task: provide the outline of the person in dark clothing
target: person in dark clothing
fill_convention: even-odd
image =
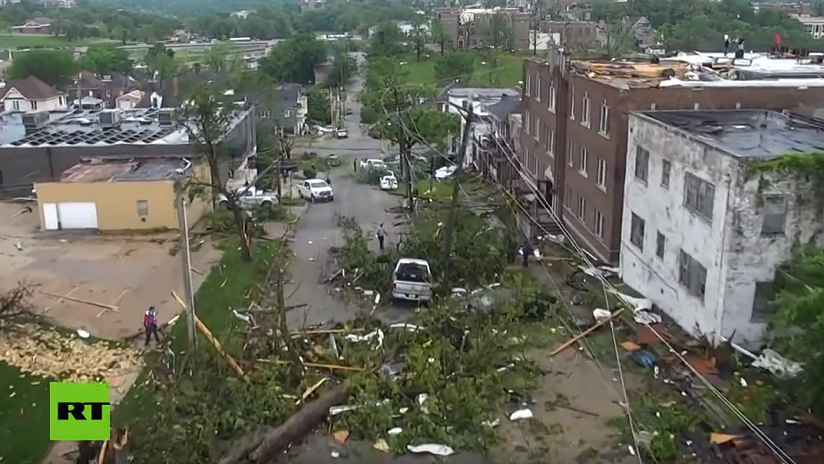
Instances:
[[[384,228],[383,223],[381,223],[378,228],[376,232],[376,235],[378,239],[379,245],[380,250],[383,251],[384,249],[384,245],[386,234],[386,232]]]
[[[145,346],[148,346],[150,342],[153,334],[157,343],[160,343],[158,328],[158,323],[156,311],[156,307],[152,306],[144,314],[145,343]]]
[[[530,255],[534,254],[533,253],[533,249],[531,244],[529,240],[525,240],[522,247],[523,259],[523,265],[524,267],[528,267],[529,259]]]

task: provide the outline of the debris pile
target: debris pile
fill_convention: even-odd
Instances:
[[[127,348],[114,347],[103,341],[91,342],[85,341],[74,335],[64,335],[51,328],[33,324],[19,325],[15,331],[0,334],[0,359],[26,373],[42,377],[81,382],[100,380],[111,381],[137,369],[142,362],[137,351]]]

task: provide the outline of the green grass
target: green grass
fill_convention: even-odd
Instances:
[[[479,54],[476,60],[473,74],[468,85],[476,85],[482,87],[508,87],[517,86],[522,79],[523,71],[523,63],[526,56],[507,54]],[[430,58],[417,62],[414,57],[409,58],[404,67],[409,73],[409,81],[419,83],[435,82],[435,63],[440,55],[434,53]],[[497,59],[497,69],[493,64]]]
[[[49,395],[49,380],[24,374],[20,370],[5,363],[0,363],[0,434],[0,459],[3,463],[30,464],[38,464],[49,449],[49,411],[48,407]]]
[[[80,46],[109,41],[105,39],[92,39],[77,41],[69,41],[64,37],[59,37],[44,35],[22,34],[7,34],[0,34],[0,49],[7,49],[51,47],[69,47]]]
[[[237,321],[232,312],[232,308],[242,311],[257,294],[259,284],[265,277],[278,246],[272,242],[256,242],[253,251],[253,263],[243,262],[239,249],[233,242],[223,256],[218,267],[214,267],[195,295],[195,306],[198,318],[206,325],[218,340]],[[115,425],[129,425],[134,417],[151,413],[151,408],[146,406],[154,403],[151,389],[147,384],[149,370],[157,366],[158,358],[155,352],[153,356],[148,356],[146,361],[147,367],[115,410],[114,415]],[[181,317],[170,333],[173,348],[176,353],[187,350],[187,326],[185,317]],[[202,336],[199,340],[203,349],[213,349]],[[178,355],[178,364],[182,357]],[[141,430],[134,430],[139,434]]]

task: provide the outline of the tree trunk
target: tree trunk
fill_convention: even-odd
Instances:
[[[249,228],[247,226],[247,219],[244,214],[239,205],[234,204],[230,205],[232,210],[238,234],[241,250],[242,259],[246,262],[251,262],[252,258],[250,246]]]
[[[290,418],[282,425],[276,428],[269,428],[263,432],[257,432],[246,436],[239,441],[232,453],[220,460],[218,464],[240,464],[252,462],[266,462],[267,458],[275,454],[290,444],[301,439],[321,422],[328,414],[329,408],[345,402],[348,397],[348,388],[344,385],[340,385],[326,392],[316,400],[307,404]]]

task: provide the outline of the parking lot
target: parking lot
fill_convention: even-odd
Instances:
[[[142,330],[142,314],[150,306],[157,306],[160,323],[166,322],[182,310],[171,294],[172,290],[183,297],[181,256],[169,254],[177,239],[176,233],[148,236],[99,235],[89,232],[55,233],[40,232],[36,204],[0,203],[0,291],[6,291],[20,282],[36,288],[31,302],[35,312],[42,314],[57,324],[72,328],[83,328],[98,337],[112,339],[128,337]],[[192,254],[193,279],[196,290],[222,255],[209,242]],[[29,205],[34,212],[20,212]]]

